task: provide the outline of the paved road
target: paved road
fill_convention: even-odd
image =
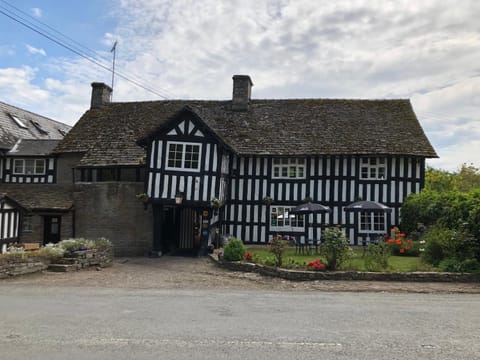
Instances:
[[[255,290],[235,290],[135,289],[1,285],[0,290],[1,315],[0,320],[0,359],[262,359],[478,359],[480,355],[479,329],[480,319],[480,296],[473,294],[421,294],[317,292],[290,292]]]

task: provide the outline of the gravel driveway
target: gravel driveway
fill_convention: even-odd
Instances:
[[[342,291],[365,292],[405,292],[428,293],[480,293],[480,283],[428,283],[394,282],[352,281],[320,281],[296,282],[263,276],[253,273],[234,272],[218,268],[209,258],[190,258],[165,256],[161,258],[116,258],[112,267],[97,270],[92,269],[75,272],[63,273],[46,272],[22,277],[0,280],[0,284],[6,284],[58,286],[84,286],[95,287],[118,288],[161,289],[175,288],[180,289],[214,288],[227,289],[253,289],[295,291]]]

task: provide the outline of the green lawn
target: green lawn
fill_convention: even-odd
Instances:
[[[391,256],[389,259],[389,269],[386,271],[412,272],[413,271],[429,271],[436,270],[427,264],[424,264],[419,257],[397,256]],[[315,254],[307,255],[295,254],[295,248],[287,248],[284,253],[284,263],[288,263],[290,261],[294,261],[295,263],[303,265],[315,259],[319,259],[323,260],[320,256]],[[366,271],[365,270],[363,254],[363,249],[355,249],[353,258],[341,269],[344,270]],[[260,247],[256,246],[254,247],[247,247],[247,251],[261,259],[272,256],[267,247]]]

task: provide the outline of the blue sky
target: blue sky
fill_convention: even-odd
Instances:
[[[112,43],[118,39],[117,70],[155,90],[155,95],[117,76],[113,101],[159,100],[163,97],[175,98],[226,99],[231,97],[232,74],[249,74],[254,81],[253,98],[410,98],[421,124],[441,158],[429,161],[432,166],[454,170],[465,162],[480,166],[480,2],[473,0],[376,1],[372,0],[311,1],[307,0],[108,0],[60,1],[0,0],[0,11],[12,11],[57,36],[51,27],[84,46],[63,38],[62,40],[93,56],[105,66],[110,67]],[[0,100],[68,123],[73,124],[89,107],[91,81],[111,82],[111,75],[108,71],[59,46],[17,23],[0,13]],[[393,142],[396,134],[387,134]],[[12,5],[29,15],[19,13]]]

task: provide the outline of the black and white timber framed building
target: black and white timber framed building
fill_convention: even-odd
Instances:
[[[293,99],[256,100],[251,97],[253,83],[248,75],[235,75],[233,79],[233,99],[221,101],[176,100],[110,103],[111,88],[101,83],[93,83],[91,107],[51,152],[56,173],[52,175],[54,186],[71,185],[70,200],[75,212],[72,218],[77,236],[106,237],[113,241],[118,255],[142,254],[148,251],[199,251],[215,233],[234,235],[248,244],[265,243],[274,235],[280,233],[303,239],[320,239],[323,228],[338,225],[342,227],[352,244],[363,244],[366,238],[388,232],[390,227],[400,223],[400,206],[409,194],[419,192],[424,185],[425,159],[437,156],[420,125],[409,100]],[[344,212],[346,206],[360,199],[379,202],[393,209],[390,213],[368,212]],[[332,213],[313,215],[292,215],[289,210],[307,199],[332,208]]]

